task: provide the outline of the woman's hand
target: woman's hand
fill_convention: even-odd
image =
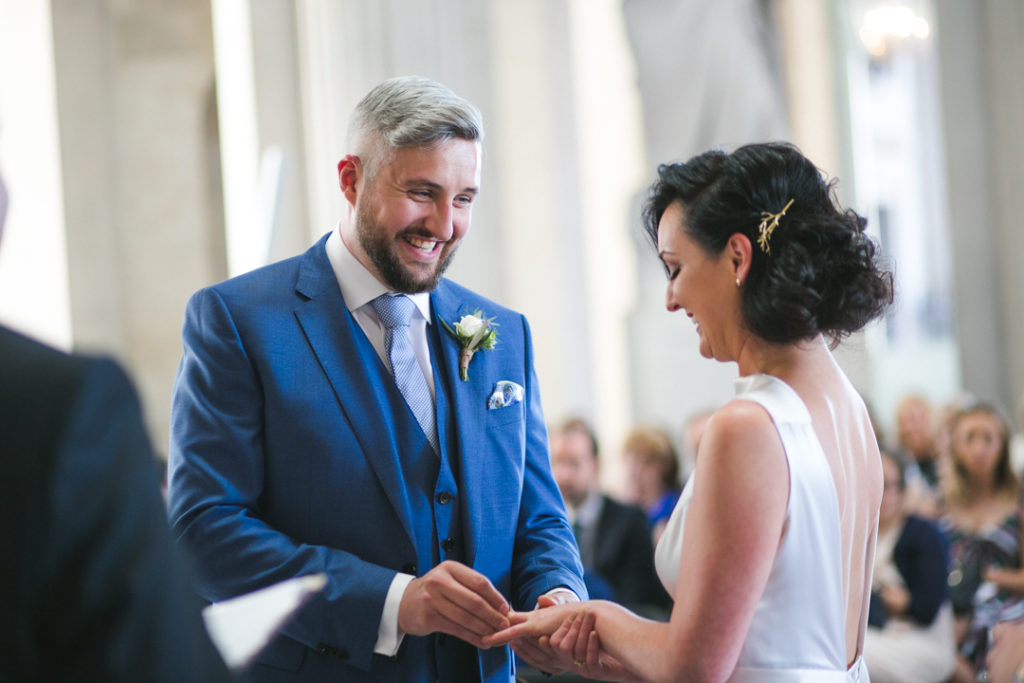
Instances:
[[[1016,593],[1024,593],[1024,571],[1017,569],[1008,569],[1002,568],[990,567],[984,571],[984,579],[997,585],[1000,589]]]
[[[550,636],[567,620],[571,620],[574,614],[581,608],[579,603],[546,606],[538,601],[539,607],[531,612],[514,612],[509,615],[510,623],[508,628],[485,637],[484,642],[485,648],[509,644],[518,655],[533,667],[549,673],[561,673],[572,668],[571,657],[567,663],[559,650],[550,647]]]
[[[578,603],[540,609],[525,613],[514,613],[511,617],[512,626],[485,638],[484,642],[488,647],[509,643],[517,654],[535,668],[552,673],[571,671],[585,677],[597,680],[622,681],[639,680],[632,677],[619,662],[601,649],[599,636],[595,630],[596,616],[592,603]]]
[[[595,629],[596,614],[588,609],[577,613],[560,625],[550,638],[549,647],[560,653],[560,661],[566,662],[571,659],[572,669],[575,673],[590,679],[612,681],[638,681],[613,657],[602,650],[598,633]]]
[[[539,608],[529,612],[513,612],[509,614],[510,626],[485,637],[483,641],[487,648],[506,644],[518,639],[531,639],[536,640],[542,637],[546,637],[545,643],[564,621],[570,620],[574,614],[583,610],[583,603],[578,602]]]

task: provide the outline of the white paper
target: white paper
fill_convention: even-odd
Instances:
[[[259,590],[207,606],[203,611],[204,622],[211,639],[226,663],[233,671],[242,668],[274,637],[282,626],[308,598],[322,589],[326,583],[326,575],[319,573],[286,580]]]

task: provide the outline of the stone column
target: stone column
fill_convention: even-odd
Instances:
[[[953,246],[957,332],[964,388],[982,399],[998,402],[1012,412],[1024,387],[1024,267],[1024,232],[1020,225],[1024,210],[1021,182],[1024,177],[1024,142],[1019,129],[1024,117],[1024,93],[1020,85],[1024,67],[1024,48],[1019,37],[1024,34],[1024,6],[1016,0],[991,0],[966,4],[955,0],[937,0],[936,7],[938,19],[937,37],[941,67],[942,114],[944,118],[948,198]]]
[[[140,389],[155,447],[161,454],[166,448],[169,396],[180,352],[180,329],[185,302],[193,290],[226,275],[220,184],[210,6],[208,0],[151,2],[52,0],[53,40],[65,210],[73,345],[76,349],[109,351],[126,363]]]

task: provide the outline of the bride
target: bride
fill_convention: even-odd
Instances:
[[[683,311],[696,326],[701,356],[738,364],[737,397],[717,411],[707,424],[694,470],[658,546],[655,559],[659,575],[676,602],[668,624],[644,619],[611,602],[592,601],[514,614],[511,626],[487,640],[493,645],[509,642],[519,655],[545,671],[571,670],[590,678],[627,681],[750,681],[779,683],[868,680],[862,654],[882,482],[879,451],[865,405],[830,353],[830,345],[880,315],[892,299],[891,274],[879,270],[863,217],[836,207],[832,184],[794,147],[784,144],[747,145],[730,154],[709,151],[685,163],[662,165],[644,209],[645,226],[668,275],[666,306],[670,312]]]

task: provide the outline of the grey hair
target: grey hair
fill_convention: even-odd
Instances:
[[[360,156],[369,174],[376,161],[383,161],[394,149],[416,147],[428,149],[434,148],[454,138],[477,142],[482,141],[484,133],[482,115],[475,105],[457,95],[445,85],[420,76],[406,76],[389,79],[374,87],[355,107],[348,129],[347,138],[349,150]]]

